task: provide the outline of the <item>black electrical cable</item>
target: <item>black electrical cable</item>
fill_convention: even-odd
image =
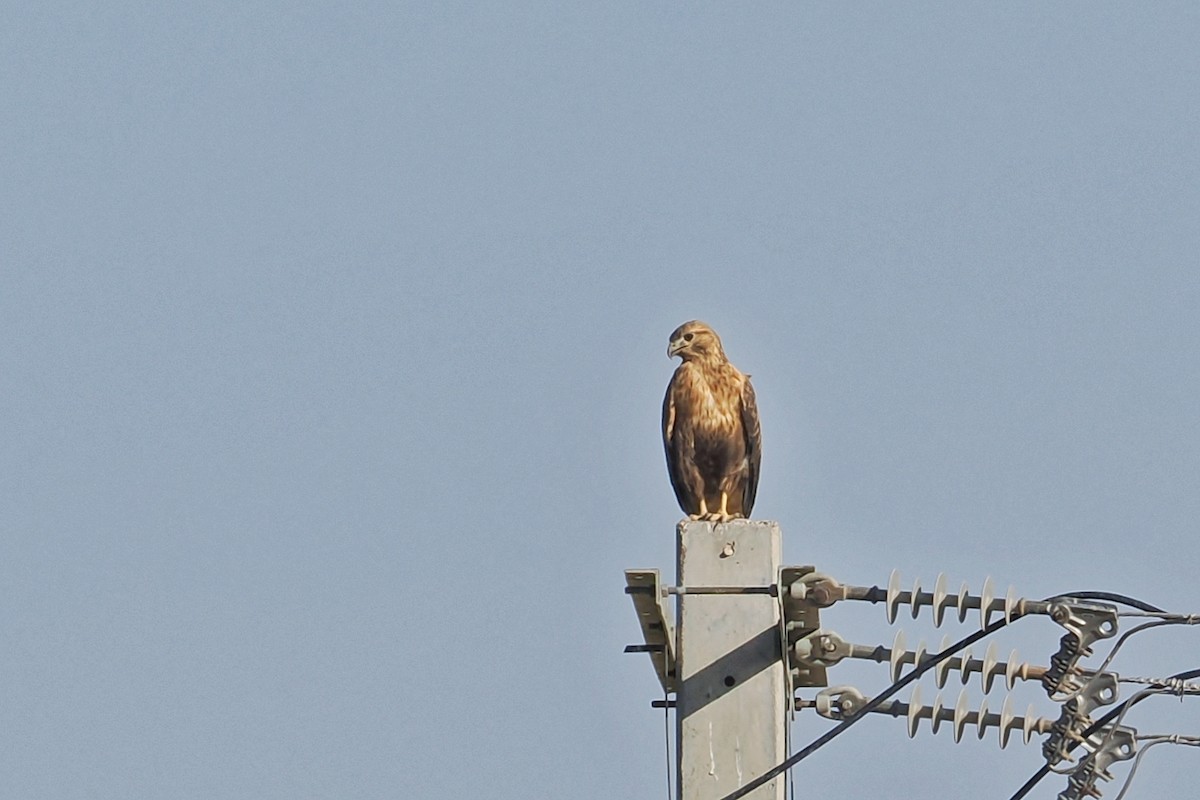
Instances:
[[[1116,706],[1096,721],[1081,734],[1083,738],[1090,736],[1124,711],[1127,706],[1131,707],[1151,695],[1145,694],[1140,694]],[[1008,800],[1022,800],[1050,771],[1050,765],[1046,764],[1041,767],[1026,783],[1011,796]],[[1167,680],[1189,680],[1200,676],[1200,669],[1193,669],[1170,676]],[[1075,749],[1078,743],[1072,742],[1068,744],[1068,751]]]
[[[874,697],[852,716],[843,719],[839,724],[775,767],[726,796],[721,800],[738,800],[786,771],[839,735],[930,669],[949,657],[1022,617],[1020,613],[1014,613],[1010,619],[999,619],[982,629],[960,640],[939,653],[930,656],[880,694]]]
[[[1166,613],[1162,609],[1140,600],[1116,593],[1097,591],[1086,591],[1073,593],[1063,593],[1058,597],[1068,597],[1086,600],[1092,600],[1113,602],[1132,607],[1144,611],[1154,613]]]

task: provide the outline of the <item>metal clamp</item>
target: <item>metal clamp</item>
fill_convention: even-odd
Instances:
[[[836,633],[819,629],[805,635],[794,643],[791,650],[794,661],[801,665],[827,667],[836,664],[851,655],[851,645]]]
[[[854,715],[866,704],[866,697],[854,686],[843,685],[826,688],[816,695],[814,707],[818,714],[829,719],[842,720]]]
[[[1117,631],[1117,612],[1113,606],[1077,602],[1069,600],[1059,600],[1051,604],[1049,616],[1068,631],[1060,640],[1059,650],[1050,657],[1050,665],[1042,679],[1043,686],[1049,695],[1073,688],[1078,685],[1074,679],[1079,673],[1077,666],[1080,659],[1092,654],[1091,646],[1098,640],[1112,637]]]
[[[1085,797],[1099,797],[1099,792],[1096,788],[1097,780],[1111,781],[1113,776],[1109,769],[1112,764],[1133,758],[1137,753],[1137,733],[1135,729],[1126,727],[1114,727],[1094,734],[1084,745],[1093,751],[1076,768],[1069,777],[1067,788],[1058,795],[1058,800],[1080,800]]]
[[[786,566],[780,568],[777,581],[777,590],[780,606],[780,630],[781,648],[787,659],[787,689],[789,698],[795,687],[822,687],[828,684],[825,666],[834,662],[812,657],[812,643],[803,644],[820,631],[819,604],[814,601],[823,596],[821,591],[814,591],[812,587],[828,579],[811,566]],[[826,645],[822,643],[815,652],[819,654]]]
[[[1091,714],[1096,708],[1114,703],[1118,697],[1118,677],[1112,673],[1098,673],[1075,695],[1064,703],[1061,714],[1050,730],[1050,734],[1042,747],[1043,755],[1048,763],[1052,765],[1071,758],[1068,752],[1073,743],[1087,743],[1082,737],[1082,732],[1092,725]]]

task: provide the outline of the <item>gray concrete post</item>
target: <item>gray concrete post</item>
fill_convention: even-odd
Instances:
[[[781,559],[781,534],[777,522],[737,520],[727,523],[681,522],[678,529],[678,585],[685,590],[677,599],[677,735],[679,800],[719,800],[785,760],[787,704],[784,668],[780,651],[778,599],[766,594],[687,594],[687,587],[771,586],[776,580]],[[784,800],[785,780],[782,776],[747,794],[747,800]]]

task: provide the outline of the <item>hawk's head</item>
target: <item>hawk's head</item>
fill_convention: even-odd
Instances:
[[[684,362],[698,360],[721,360],[725,358],[720,338],[713,329],[701,321],[694,320],[685,323],[677,328],[671,335],[667,352],[669,357],[679,356]]]

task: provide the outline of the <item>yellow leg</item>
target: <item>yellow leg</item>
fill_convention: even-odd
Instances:
[[[700,499],[700,508],[697,514],[688,515],[691,520],[699,520],[706,519],[709,515],[705,498],[702,496]]]
[[[728,493],[722,490],[721,497],[721,505],[717,516],[718,516],[719,521],[725,522],[733,518],[728,511]]]

